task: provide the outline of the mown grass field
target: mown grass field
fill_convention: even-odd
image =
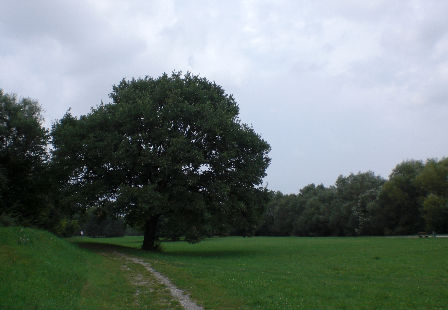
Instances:
[[[141,246],[142,239],[138,237],[127,237],[123,238],[99,239],[84,238],[83,242],[110,243],[131,248],[121,248],[122,251],[145,258],[159,271],[165,274],[178,286],[189,291],[194,299],[207,308],[214,309],[448,309],[448,238],[428,239],[396,238],[320,238],[264,237],[244,238],[234,237],[209,239],[197,244],[190,244],[183,242],[166,242],[162,244],[163,253],[146,253],[136,249]]]
[[[143,276],[145,281],[154,281],[139,264],[124,263],[110,255],[102,249],[102,254],[97,254],[86,250],[44,231],[18,227],[0,227],[0,309],[56,309],[60,310],[71,309],[181,309],[180,305],[173,301],[168,291],[162,286],[153,285],[150,290],[138,284]],[[138,282],[134,279],[138,275]]]
[[[119,259],[112,253],[116,251],[142,257],[167,276],[180,288],[188,291],[192,298],[207,309],[446,309],[448,304],[448,238],[428,239],[394,238],[322,238],[266,237],[244,238],[233,237],[209,239],[197,244],[190,244],[183,242],[166,242],[162,244],[163,251],[159,253],[150,253],[139,250],[142,241],[142,237],[106,238],[99,239],[83,238],[72,238],[70,243],[46,232],[18,227],[0,228],[0,309],[180,309],[179,304],[173,301],[164,287],[155,285],[151,276],[140,266]],[[149,290],[146,283],[152,283]]]

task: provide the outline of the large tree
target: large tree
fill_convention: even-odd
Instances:
[[[42,213],[47,206],[46,199],[46,193],[47,185],[46,180],[47,148],[48,134],[42,123],[41,108],[36,101],[26,98],[18,100],[15,95],[5,94],[0,88],[0,215],[14,220],[15,224],[28,225],[41,225],[43,220]]]
[[[171,75],[165,74],[155,79],[148,77],[141,79],[123,80],[114,87],[110,96],[113,102],[93,108],[90,113],[77,118],[68,113],[53,126],[54,160],[66,177],[63,187],[68,190],[75,204],[81,207],[94,206],[105,208],[119,216],[123,216],[129,224],[144,227],[143,249],[152,250],[157,247],[158,224],[162,222],[165,227],[170,227],[190,241],[196,241],[223,225],[238,226],[249,233],[255,229],[259,212],[265,196],[265,190],[259,187],[270,161],[267,155],[271,147],[252,129],[238,119],[239,109],[235,100],[218,85],[203,78],[188,74],[175,73]]]

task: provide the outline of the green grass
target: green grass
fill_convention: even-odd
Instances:
[[[100,239],[72,238],[70,243],[47,232],[17,227],[9,228],[0,227],[0,309],[180,309],[179,304],[173,301],[164,287],[156,283],[153,277],[140,265],[127,262],[113,253],[117,251],[142,257],[167,276],[179,287],[188,291],[194,300],[208,309],[446,309],[448,304],[448,238],[428,239],[393,238],[278,238],[270,237],[240,238],[236,237],[209,239],[194,245],[183,242],[163,242],[161,253],[150,253],[138,250],[142,241],[141,237],[107,238]]]
[[[0,227],[0,309],[167,309],[180,309],[179,304],[172,301],[166,288],[156,285],[152,285],[150,290],[146,289],[146,282],[152,282],[153,278],[138,265],[126,263],[115,257],[106,249],[95,248],[101,255],[86,250],[44,231],[18,227]]]
[[[448,304],[448,238],[430,239],[390,238],[325,238],[265,237],[246,238],[230,237],[229,238],[211,239],[194,245],[183,242],[166,242],[162,244],[163,253],[147,253],[140,250],[122,248],[122,250],[147,259],[157,270],[165,274],[178,286],[189,291],[194,299],[207,308],[218,309],[432,309],[446,309]],[[142,239],[138,237],[104,239],[84,239],[84,242],[101,242],[136,248],[140,247]]]

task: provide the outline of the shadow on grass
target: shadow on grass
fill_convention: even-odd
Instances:
[[[114,244],[97,242],[91,242],[73,241],[73,244],[75,244],[81,248],[89,250],[96,252],[115,252],[113,251],[130,253],[135,252],[141,252],[143,251],[135,248],[124,246]]]
[[[234,250],[230,249],[214,250],[194,250],[189,249],[172,251],[164,251],[162,245],[162,249],[158,251],[147,251],[133,247],[118,245],[109,243],[97,242],[93,242],[71,241],[81,248],[96,252],[113,252],[115,251],[138,256],[143,255],[156,255],[160,257],[189,257],[220,258],[253,256],[260,252],[256,250],[242,249]]]
[[[160,252],[163,256],[174,257],[196,257],[217,258],[222,258],[233,257],[235,258],[240,257],[251,256],[255,255],[261,251],[249,250],[238,250],[224,249],[222,250],[210,250],[192,251],[188,250],[180,251]]]

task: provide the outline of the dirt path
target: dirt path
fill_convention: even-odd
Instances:
[[[185,292],[181,290],[171,283],[169,279],[163,275],[152,268],[150,264],[139,258],[131,256],[126,255],[118,252],[114,252],[114,254],[134,263],[142,265],[145,269],[149,271],[154,277],[168,288],[171,294],[174,298],[178,300],[185,310],[203,310],[203,308],[199,306],[189,298],[189,297]]]

